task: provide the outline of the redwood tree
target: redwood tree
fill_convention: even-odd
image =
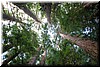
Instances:
[[[40,53],[40,51],[42,47],[41,45],[37,50],[37,54],[33,57],[32,58],[28,63],[30,65],[35,65],[37,59]]]
[[[88,40],[84,38],[74,37],[70,36],[72,35],[66,34],[67,35],[60,33],[59,33],[61,37],[65,38],[63,39],[68,39],[70,41],[76,44],[81,48],[85,50],[86,52],[90,54],[93,59],[98,60],[98,43],[95,41]]]
[[[52,2],[48,3],[32,2],[26,2],[22,3],[14,2],[7,2],[5,7],[5,3],[2,3],[3,8],[2,15],[2,21],[3,35],[2,39],[3,51],[2,55],[3,61],[4,61],[2,65],[18,65],[20,64],[25,65],[23,64],[32,65],[98,65],[98,55],[98,42],[97,44],[98,38],[98,31],[99,26],[98,13],[98,3],[83,3],[85,2],[75,3],[68,2],[58,3],[56,4]],[[40,23],[33,23],[35,19],[36,22],[42,22]],[[41,18],[41,20],[40,21],[37,17]],[[20,54],[15,52],[20,51]],[[43,10],[40,9],[42,8]],[[51,23],[53,24],[48,24]],[[38,47],[41,46],[43,47]],[[46,20],[47,18],[47,22]]]
[[[12,60],[21,52],[19,50],[18,52],[13,55],[14,56],[9,56],[8,59],[5,60],[2,64],[2,66],[5,66]]]

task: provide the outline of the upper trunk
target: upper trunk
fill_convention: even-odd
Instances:
[[[24,23],[18,19],[7,14],[3,13],[3,19],[6,20],[14,21],[18,22],[22,24],[27,24],[25,23]]]
[[[51,22],[51,4],[50,6],[46,6],[46,11],[45,9],[47,20],[50,24]]]
[[[36,21],[41,23],[41,21],[37,18],[35,14],[31,13],[33,12],[29,10],[25,5],[23,7],[23,4],[17,3],[12,3],[17,6],[21,9],[28,15],[34,19]]]
[[[40,64],[40,65],[44,65],[45,64],[46,54],[47,56],[47,51],[45,50],[42,56],[42,58]]]
[[[51,7],[52,3],[40,3],[41,6],[44,11],[45,11],[47,19],[48,22],[51,23]]]
[[[21,52],[19,50],[15,55],[7,57],[9,58],[3,62],[2,66],[5,66],[12,60],[17,56],[19,56],[17,55]]]
[[[14,46],[12,45],[5,45],[7,46],[3,46],[3,52],[7,51],[8,50]]]
[[[33,57],[32,58],[29,62],[29,63],[27,64],[32,65],[36,63],[36,59],[38,58],[40,51],[42,47],[40,46],[37,51],[37,54]]]
[[[77,44],[75,45],[77,45],[83,49],[90,54],[93,59],[98,60],[98,46],[97,42],[89,40],[83,39],[77,37],[73,37],[68,34],[67,35],[60,33],[59,32],[60,36],[61,36],[66,39],[70,40],[72,42]]]
[[[4,13],[3,14],[3,19],[15,21],[20,21],[14,17],[8,15]]]

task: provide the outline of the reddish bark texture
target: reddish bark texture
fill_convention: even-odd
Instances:
[[[17,6],[25,12],[25,13],[31,17],[36,21],[40,23],[41,23],[41,22],[33,12],[25,6],[27,4],[25,3],[12,3]]]
[[[45,49],[43,56],[42,54],[42,58],[40,64],[40,65],[44,65],[45,64],[46,54],[47,56],[47,51]]]
[[[38,58],[40,51],[42,47],[41,46],[36,50],[38,51],[36,55],[33,57],[32,58],[29,62],[28,64],[30,65],[34,65],[36,62],[37,57]]]
[[[76,43],[79,47],[83,49],[88,53],[90,54],[93,59],[97,60],[98,58],[98,45],[96,41],[86,40],[88,39],[82,39],[77,37],[73,37],[68,34],[67,35],[60,33],[59,32],[60,36],[61,36],[66,39],[70,40],[71,42]]]
[[[5,66],[12,60],[17,56],[19,56],[17,55],[21,52],[19,50],[15,55],[7,57],[9,58],[3,62],[2,66]]]

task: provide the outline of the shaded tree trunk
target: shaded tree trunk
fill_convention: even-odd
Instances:
[[[18,19],[16,19],[16,18],[9,15],[3,13],[3,19],[6,20],[15,21],[20,23],[24,25],[22,25],[21,25],[24,30],[25,28],[26,27],[22,26],[28,24],[21,21]]]
[[[45,50],[42,56],[42,58],[40,64],[40,65],[44,65],[45,64],[46,54],[47,56],[47,51]]]
[[[27,24],[25,23],[24,23],[18,19],[16,19],[16,18],[11,16],[4,13],[3,12],[3,17],[1,17],[5,20],[9,20],[18,22],[23,24]]]
[[[45,13],[46,13],[47,20],[50,24],[51,22],[51,7],[52,3],[40,3],[40,5]]]
[[[2,66],[5,66],[12,60],[17,56],[19,56],[17,55],[21,52],[19,50],[15,55],[7,57],[9,58],[3,62]]]
[[[92,3],[88,2],[84,2],[82,3],[84,8],[88,9],[97,5],[99,3]]]
[[[46,7],[45,11],[46,13],[47,20],[50,24],[51,22],[51,5],[49,5],[47,6]]]
[[[23,4],[19,3],[12,3],[17,6],[21,9],[28,15],[34,19],[32,20],[34,20],[41,23],[41,21],[37,18],[35,14],[31,13],[33,12],[29,10],[25,5],[27,3],[21,3]]]
[[[36,62],[37,57],[38,58],[40,51],[42,47],[41,46],[36,50],[38,51],[36,55],[33,57],[32,58],[28,63],[30,65],[34,65]]]
[[[91,55],[91,56],[94,60],[98,60],[98,46],[97,42],[89,40],[83,39],[77,37],[73,37],[68,34],[67,35],[60,33],[59,33],[61,37],[64,37],[62,38],[67,39],[74,43],[76,43],[76,45],[77,45]]]
[[[8,15],[4,13],[3,14],[3,19],[6,20],[16,21],[20,21],[14,17]]]
[[[7,46],[3,46],[3,52],[7,51],[8,50],[14,46],[10,45],[5,45]]]

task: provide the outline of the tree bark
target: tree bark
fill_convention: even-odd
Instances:
[[[45,13],[46,13],[47,20],[50,24],[51,22],[51,9],[52,3],[40,3],[40,5]]]
[[[47,20],[50,24],[51,22],[51,4],[50,6],[46,6],[46,11],[45,9]]]
[[[47,51],[45,49],[44,54],[43,56],[42,54],[42,58],[40,64],[40,65],[44,65],[45,64],[46,54],[47,56]]]
[[[8,15],[4,13],[3,14],[3,19],[6,20],[16,21],[20,21],[14,17]]]
[[[99,3],[94,3],[84,2],[82,3],[84,8],[88,9],[97,5]]]
[[[37,57],[38,58],[40,51],[42,47],[40,46],[37,51],[38,51],[36,55],[33,57],[32,58],[28,63],[30,65],[34,65],[36,62]]]
[[[37,18],[35,14],[31,13],[33,12],[29,10],[24,4],[24,7],[22,3],[22,5],[19,3],[12,3],[17,6],[21,9],[28,15],[33,18],[33,20],[37,21],[37,22],[41,23],[41,21]]]
[[[69,40],[74,43],[76,43],[76,45],[77,45],[91,55],[91,56],[94,60],[98,60],[98,43],[95,41],[88,40],[79,38],[77,37],[73,37],[68,34],[67,35],[60,33],[59,33],[61,37],[62,37]]]
[[[7,57],[9,58],[3,62],[2,66],[5,66],[12,60],[17,56],[19,56],[17,55],[21,52],[19,50],[15,55]]]
[[[3,13],[3,19],[6,20],[15,21],[19,23],[24,24],[22,25],[21,25],[24,30],[25,28],[26,27],[22,26],[27,24],[23,22],[18,19],[16,19],[16,18],[9,15]]]
[[[5,45],[7,46],[3,46],[3,52],[7,51],[8,50],[14,46],[10,45]]]
[[[3,14],[3,19],[5,20],[9,20],[18,22],[22,24],[27,24],[25,23],[24,23],[18,19],[16,19],[16,18],[11,16],[4,13]]]

